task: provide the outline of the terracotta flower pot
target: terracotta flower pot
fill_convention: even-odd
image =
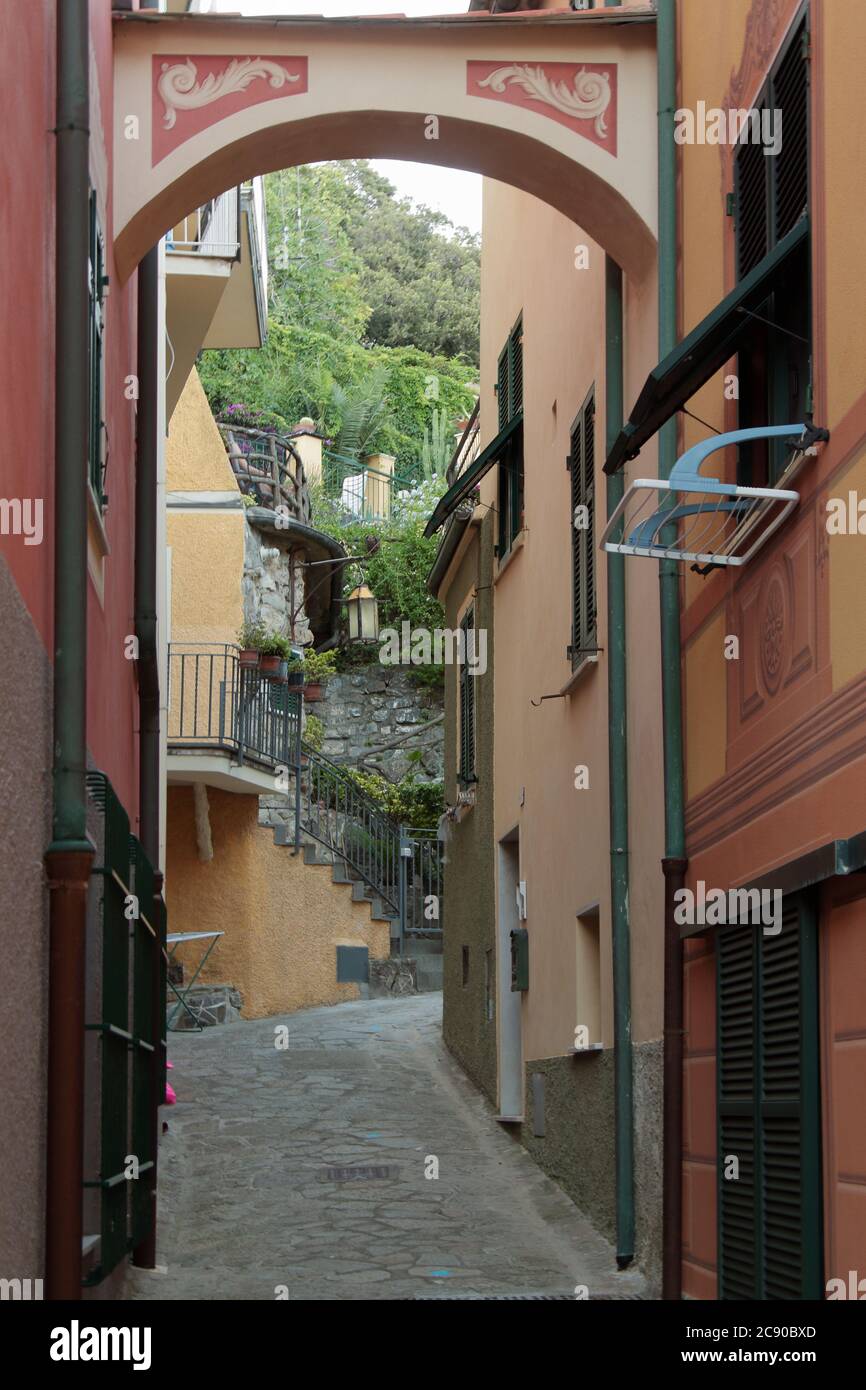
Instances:
[[[260,669],[264,675],[273,676],[278,673],[280,664],[280,658],[277,654],[271,655],[266,655],[262,654],[260,662]]]
[[[324,697],[324,684],[320,682],[312,682],[304,686],[304,695],[306,701],[312,703],[321,701]]]
[[[241,650],[239,659],[241,668],[248,669],[255,669],[259,666],[260,654],[256,649],[245,648]]]

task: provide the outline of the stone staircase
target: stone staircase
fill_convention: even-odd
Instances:
[[[386,901],[335,851],[302,833],[302,852],[304,865],[330,869],[332,883],[349,891],[353,901],[368,904],[371,921],[386,922],[390,924],[391,960],[370,962],[369,997],[380,997],[442,990],[442,959],[441,933],[431,933],[406,940],[401,953],[399,935],[399,912]],[[273,825],[274,843],[279,846],[294,847],[294,835],[290,824]]]

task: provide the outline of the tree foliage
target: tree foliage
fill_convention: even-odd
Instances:
[[[477,237],[453,228],[442,215],[393,197],[393,186],[363,160],[285,170],[266,178],[269,254],[269,337],[264,349],[204,352],[199,371],[213,410],[220,416],[233,404],[266,411],[271,422],[286,429],[310,415],[325,435],[341,444],[337,452],[367,451],[392,453],[403,476],[421,477],[423,452],[437,410],[451,432],[472,407],[477,390],[479,299],[479,249]]]

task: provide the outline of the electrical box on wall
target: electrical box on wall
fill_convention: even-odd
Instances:
[[[511,955],[511,992],[521,992],[529,989],[529,953],[528,930],[524,928],[515,928],[510,933]]]

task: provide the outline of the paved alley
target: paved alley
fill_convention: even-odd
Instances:
[[[170,1125],[160,1147],[159,1270],[134,1273],[130,1296],[137,1299],[254,1300],[282,1297],[305,1300],[407,1299],[468,1296],[573,1295],[576,1285],[587,1286],[589,1298],[640,1297],[643,1282],[636,1272],[617,1273],[612,1250],[501,1127],[441,1044],[441,993],[398,1000],[365,1001],[214,1028],[200,1035],[172,1034],[168,1041],[178,1105],[160,1112]],[[281,1025],[288,1028],[288,1047],[275,1047]],[[436,1158],[439,1178],[424,1176]]]

